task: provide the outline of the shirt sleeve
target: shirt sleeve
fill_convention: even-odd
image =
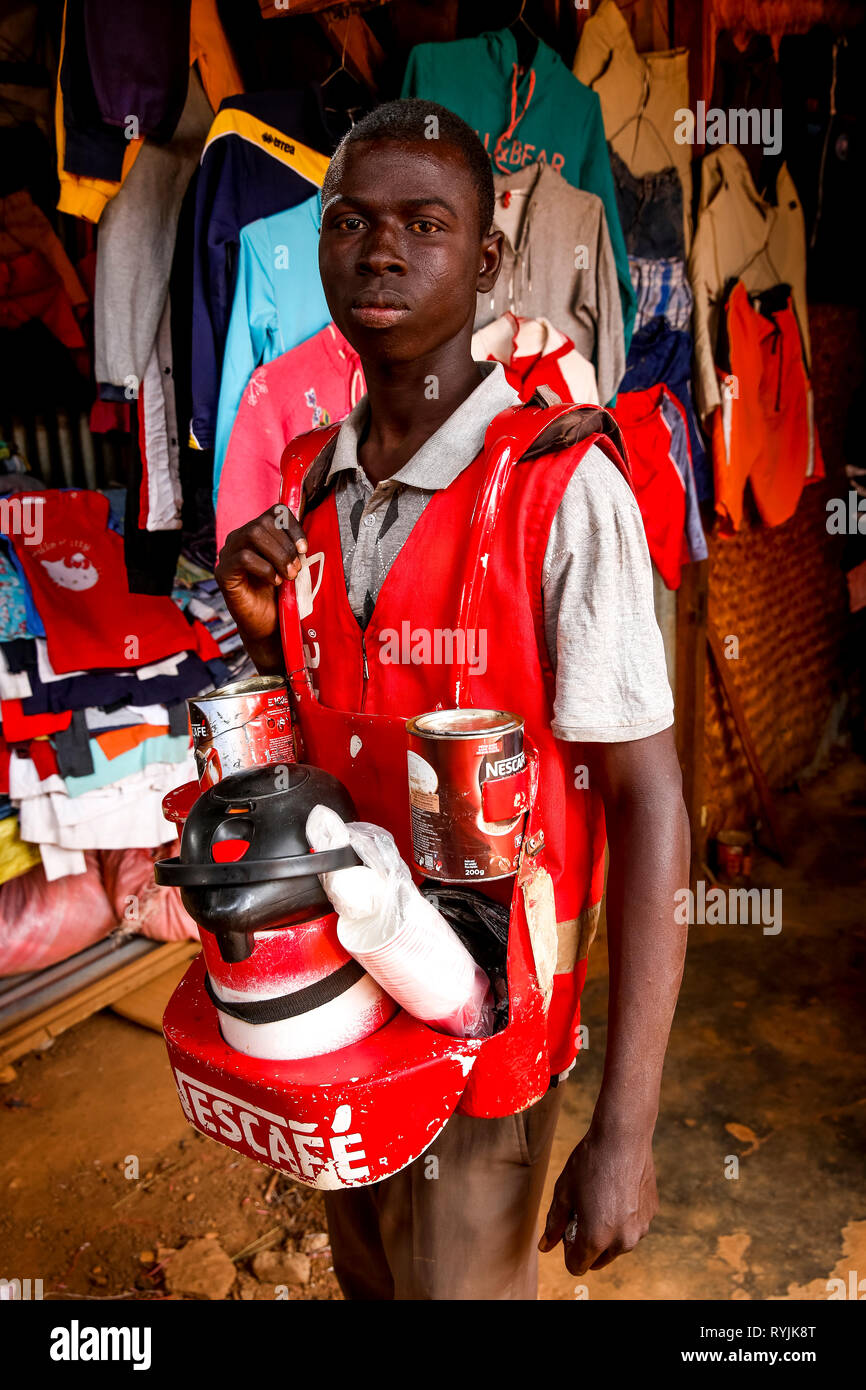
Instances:
[[[652,568],[641,516],[630,488],[612,461],[593,445],[574,472],[553,521],[542,570],[545,636],[556,677],[553,729],[555,737],[573,742],[613,742],[637,740],[657,733],[673,724],[673,699],[667,675],[663,641],[654,613]]]
[[[604,207],[600,202],[597,206],[596,243],[593,249],[593,260],[596,276],[595,292],[596,300],[596,342],[595,361],[600,402],[606,403],[615,397],[625,371],[626,364],[622,309],[618,288],[616,267]],[[575,303],[572,312],[579,316],[579,304]]]
[[[214,507],[216,508],[221,473],[232,429],[242,396],[253,369],[263,360],[265,339],[276,318],[276,310],[271,279],[254,236],[257,224],[241,230],[237,276],[223,359],[217,410],[213,480]]]
[[[626,354],[630,345],[636,312],[636,296],[631,281],[625,240],[620,219],[604,128],[600,100],[593,92],[594,102],[592,117],[588,120],[584,159],[582,163],[579,186],[599,196],[603,203],[616,271],[622,311],[624,346]]]

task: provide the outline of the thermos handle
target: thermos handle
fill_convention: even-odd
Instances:
[[[153,867],[157,884],[181,887],[226,887],[328,873],[339,869],[356,866],[363,863],[349,845],[315,853],[269,859],[218,863],[186,864],[175,858],[157,861]]]

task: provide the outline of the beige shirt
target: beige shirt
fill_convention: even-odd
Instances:
[[[615,0],[605,0],[583,26],[573,68],[575,77],[599,94],[605,131],[608,142],[636,178],[675,166],[683,188],[684,233],[687,250],[691,239],[691,210],[692,196],[691,163],[694,150],[690,144],[678,144],[673,136],[677,127],[676,112],[689,107],[688,50],[683,48],[661,52],[637,53],[627,22]]]
[[[615,261],[602,200],[594,194],[574,188],[549,166],[534,163],[512,173],[494,176],[496,195],[494,225],[505,233],[502,270],[492,291],[478,295],[474,329],[480,330],[507,312],[531,319],[545,317],[572,340],[577,351],[595,366],[599,398],[604,403],[614,398],[626,367],[622,310]]]
[[[757,192],[745,158],[736,147],[727,144],[707,153],[703,160],[701,193],[697,229],[689,261],[689,272],[694,298],[693,329],[695,361],[695,388],[699,411],[705,421],[721,402],[715,360],[723,291],[729,279],[741,279],[750,294],[759,293],[783,282],[791,286],[793,307],[798,321],[806,364],[810,364],[810,345],[806,291],[806,236],[802,207],[786,164],[780,166],[776,183],[777,206],[767,203]]]

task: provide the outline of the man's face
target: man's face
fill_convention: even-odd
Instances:
[[[399,142],[388,138],[348,146],[340,174],[324,204],[319,259],[323,287],[334,322],[364,361],[414,361],[458,337],[474,320],[477,291],[491,289],[501,264],[501,234],[480,235],[476,187],[459,151],[435,141]]]

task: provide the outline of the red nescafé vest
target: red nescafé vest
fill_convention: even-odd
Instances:
[[[349,787],[360,819],[381,823],[392,832],[406,862],[411,863],[410,815],[404,722],[415,714],[455,704],[453,668],[423,659],[424,642],[457,629],[476,508],[503,437],[510,437],[513,456],[481,562],[485,577],[475,627],[487,636],[484,650],[476,638],[461,705],[513,711],[524,718],[527,748],[536,750],[537,791],[525,842],[544,844],[539,856],[552,881],[556,931],[549,957],[552,988],[545,989],[544,1057],[522,1058],[516,1038],[509,1048],[509,1028],[483,1045],[461,1108],[473,1114],[509,1114],[543,1093],[550,1076],[568,1069],[578,1049],[579,1001],[603,890],[605,831],[601,796],[585,783],[580,745],[556,739],[551,730],[555,684],[544,633],[542,569],[552,521],[575,470],[592,444],[600,446],[630,482],[626,452],[613,418],[598,408],[567,406],[547,410],[533,405],[509,408],[491,423],[481,453],[449,486],[433,495],[391,566],[364,632],[349,608],[334,491],[314,487],[309,509],[300,508],[300,482],[336,430],[318,430],[294,440],[284,452],[282,501],[303,516],[309,577],[299,614],[285,585],[282,619],[284,646],[306,759],[324,767]],[[512,928],[520,895],[514,878],[472,885],[500,901],[512,901]],[[564,429],[562,447],[525,459],[520,454],[553,424]],[[518,1073],[525,1064],[535,1079],[511,1090],[502,1084],[502,1069]],[[304,655],[290,637],[299,615]],[[509,988],[512,993],[512,946],[509,940]],[[514,1000],[521,993],[515,973]]]

